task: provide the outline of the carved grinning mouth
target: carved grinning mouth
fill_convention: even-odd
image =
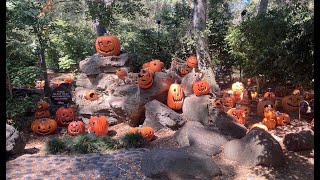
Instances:
[[[42,134],[46,134],[50,132],[51,128],[51,125],[50,127],[49,125],[47,130],[43,129],[42,130],[39,126],[38,128],[38,132]]]
[[[298,108],[300,106],[298,105],[293,105],[289,103],[286,104],[289,106]]]
[[[206,85],[205,87],[200,89],[199,88],[197,89],[201,92],[208,90],[207,89]]]

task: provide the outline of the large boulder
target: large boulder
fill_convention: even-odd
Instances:
[[[85,73],[81,73],[77,76],[77,80],[76,83],[77,87],[81,87],[89,89],[105,90],[106,89],[116,81],[117,77],[115,74],[111,74],[101,73],[97,75],[86,75]]]
[[[310,150],[314,148],[314,132],[311,130],[305,130],[295,133],[290,133],[285,135],[283,140],[283,144],[284,144],[287,150],[291,151],[295,151]]]
[[[150,151],[145,153],[142,160],[141,165],[141,170],[147,177],[157,179],[169,179],[182,180],[193,179],[210,180],[217,176],[221,175],[221,171],[213,159],[207,156],[200,150],[190,147],[185,148],[173,149],[159,149]]]
[[[213,156],[221,152],[222,148],[223,145],[228,142],[228,139],[222,134],[218,131],[204,126],[199,122],[193,121],[188,121],[175,133],[174,137],[180,146],[184,147],[185,146],[193,146],[198,148],[204,151],[207,155],[212,156]]]
[[[183,90],[183,91],[185,95],[185,96],[189,96],[189,95],[193,94],[193,92],[192,85],[195,79],[198,75],[198,73],[196,73],[190,72],[181,79],[181,86],[183,86],[186,88],[184,89]]]
[[[6,150],[7,156],[15,154],[19,154],[19,153],[23,152],[24,149],[26,144],[20,135],[19,131],[16,130],[13,126],[6,124]]]
[[[151,102],[146,103],[145,108],[146,109],[145,114],[146,118],[143,124],[143,125],[151,127],[157,131],[165,127],[169,127],[173,130],[175,130],[182,126],[183,123],[185,123],[185,120],[181,115],[169,108],[164,104],[156,100],[149,101]]]
[[[248,134],[241,139],[237,139],[230,141],[224,145],[224,153],[223,151],[224,158],[238,162],[239,164],[252,165],[276,166],[280,166],[284,164],[285,158],[281,147],[278,141],[271,136],[268,132],[260,128],[252,128],[248,133]]]

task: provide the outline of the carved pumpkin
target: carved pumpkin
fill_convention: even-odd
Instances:
[[[192,68],[196,68],[198,65],[198,61],[196,56],[192,55],[188,57],[186,61],[188,67]]]
[[[85,126],[83,122],[81,121],[75,121],[71,122],[68,126],[68,134],[72,136],[76,136],[82,134],[86,133],[85,132]]]
[[[48,118],[50,117],[50,112],[48,110],[38,111],[38,109],[35,113],[34,117],[35,119]]]
[[[299,111],[299,105],[302,100],[302,98],[298,95],[287,95],[289,96],[285,96],[282,100],[282,107],[283,107],[285,111]]]
[[[182,108],[183,105],[184,95],[180,84],[178,84],[174,83],[173,85],[172,83],[169,89],[167,99],[167,103],[168,107],[169,107],[174,110],[178,110]]]
[[[250,105],[251,104],[251,100],[247,97],[243,97],[240,101],[239,103],[242,105]]]
[[[301,93],[299,89],[294,89],[292,93],[292,94],[296,95],[300,95],[300,93]]]
[[[308,101],[312,99],[314,99],[314,93],[309,92],[305,92],[304,95],[304,99]]]
[[[97,53],[98,53],[104,56],[116,56],[120,55],[120,41],[117,36],[111,35],[103,35],[105,36],[101,36],[96,39],[96,45],[95,43]]]
[[[251,111],[251,108],[250,107],[245,105],[241,105],[239,108],[239,110],[243,110],[246,116],[246,117],[250,115]]]
[[[49,106],[48,102],[44,101],[41,101],[37,102],[37,110],[40,111],[48,110]]]
[[[250,129],[257,127],[258,128],[264,129],[265,131],[269,131],[268,130],[267,126],[266,126],[260,122],[258,123],[256,123],[252,125]]]
[[[276,126],[276,120],[274,119],[270,119],[264,118],[262,122],[269,130],[274,129]]]
[[[179,74],[181,77],[185,77],[184,76],[192,71],[193,70],[186,65],[183,65],[179,70]]]
[[[257,105],[257,116],[262,117],[264,117],[264,110],[266,106],[267,108],[270,104],[272,108],[275,108],[275,104],[271,101],[269,99],[265,99],[263,98]]]
[[[146,69],[150,67],[150,62],[147,62],[142,65],[142,69]]]
[[[75,80],[71,77],[68,77],[64,78],[64,83],[71,83]]]
[[[64,107],[60,107],[56,112],[56,120],[59,126],[64,127],[68,127],[69,123],[70,123],[75,120],[76,116],[75,110],[71,107],[68,107],[66,104]]]
[[[245,112],[242,110],[234,108],[232,108],[228,110],[227,113],[230,116],[237,122],[241,124],[245,124],[246,120]]]
[[[275,109],[270,106],[269,107],[265,107],[264,110],[264,117],[268,119],[276,119],[276,114]]]
[[[225,95],[227,96],[224,96],[222,100],[223,102],[224,107],[228,108],[232,108],[236,106],[236,101],[234,97],[230,95]]]
[[[277,86],[275,89],[275,95],[279,97],[283,97],[287,95],[288,94],[287,91],[286,87],[282,86]]]
[[[98,96],[95,90],[91,89],[93,90],[88,90],[85,95],[85,99],[90,100],[88,101],[93,101],[98,99]]]
[[[192,87],[193,89],[193,91],[196,96],[200,96],[208,94],[210,91],[210,86],[208,82],[204,80],[199,80],[201,81],[196,81],[194,82]]]
[[[276,115],[276,121],[278,126],[283,126],[289,124],[290,124],[290,118],[288,114],[284,113],[277,112]]]
[[[270,101],[271,100],[274,104],[276,100],[276,97],[274,93],[272,92],[267,92],[264,94],[264,98],[268,99],[268,97]]]
[[[150,61],[149,65],[149,69],[155,73],[156,72],[161,72],[161,71],[164,67],[164,63],[159,60],[153,60],[151,61]]]
[[[241,82],[236,82],[232,84],[232,91],[242,91],[240,92],[244,91],[244,84]]]
[[[143,69],[139,72],[138,77],[138,84],[140,88],[145,89],[150,88],[152,86],[153,82],[153,74],[147,69]]]
[[[127,76],[127,70],[124,68],[119,68],[121,69],[117,69],[116,72],[117,77],[121,80],[124,80],[125,76]]]
[[[57,127],[57,122],[53,119],[45,118],[41,118],[43,119],[36,119],[32,122],[31,127],[32,130],[35,134],[40,135],[47,135],[55,132]]]
[[[96,136],[103,136],[107,135],[109,126],[107,118],[105,116],[101,116],[95,115],[97,116],[92,116],[89,120],[89,122],[87,127],[89,134],[90,132],[95,133]]]
[[[128,133],[134,133],[138,132],[142,134],[144,138],[148,141],[151,141],[152,140],[154,136],[154,132],[153,128],[152,128],[148,126],[141,127],[143,126],[141,125],[138,127],[136,127],[129,130]]]

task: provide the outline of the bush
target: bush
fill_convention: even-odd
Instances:
[[[46,149],[45,149],[48,153],[53,154],[62,153],[68,151],[68,145],[67,147],[68,139],[60,139],[56,137],[50,139],[49,140],[46,144]]]
[[[122,146],[126,148],[139,148],[144,147],[147,143],[147,141],[141,133],[137,132],[135,133],[130,133],[126,134],[121,138]]]
[[[96,144],[95,144],[97,140],[97,137],[94,137],[92,138],[86,135],[79,135],[74,138],[72,144],[72,151],[79,153],[87,153],[98,152],[98,148]]]

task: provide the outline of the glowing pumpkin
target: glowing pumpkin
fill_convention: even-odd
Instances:
[[[178,110],[182,108],[183,105],[184,95],[180,84],[178,84],[174,83],[173,85],[172,83],[169,89],[167,99],[167,103],[168,107],[169,107],[174,110]]]

